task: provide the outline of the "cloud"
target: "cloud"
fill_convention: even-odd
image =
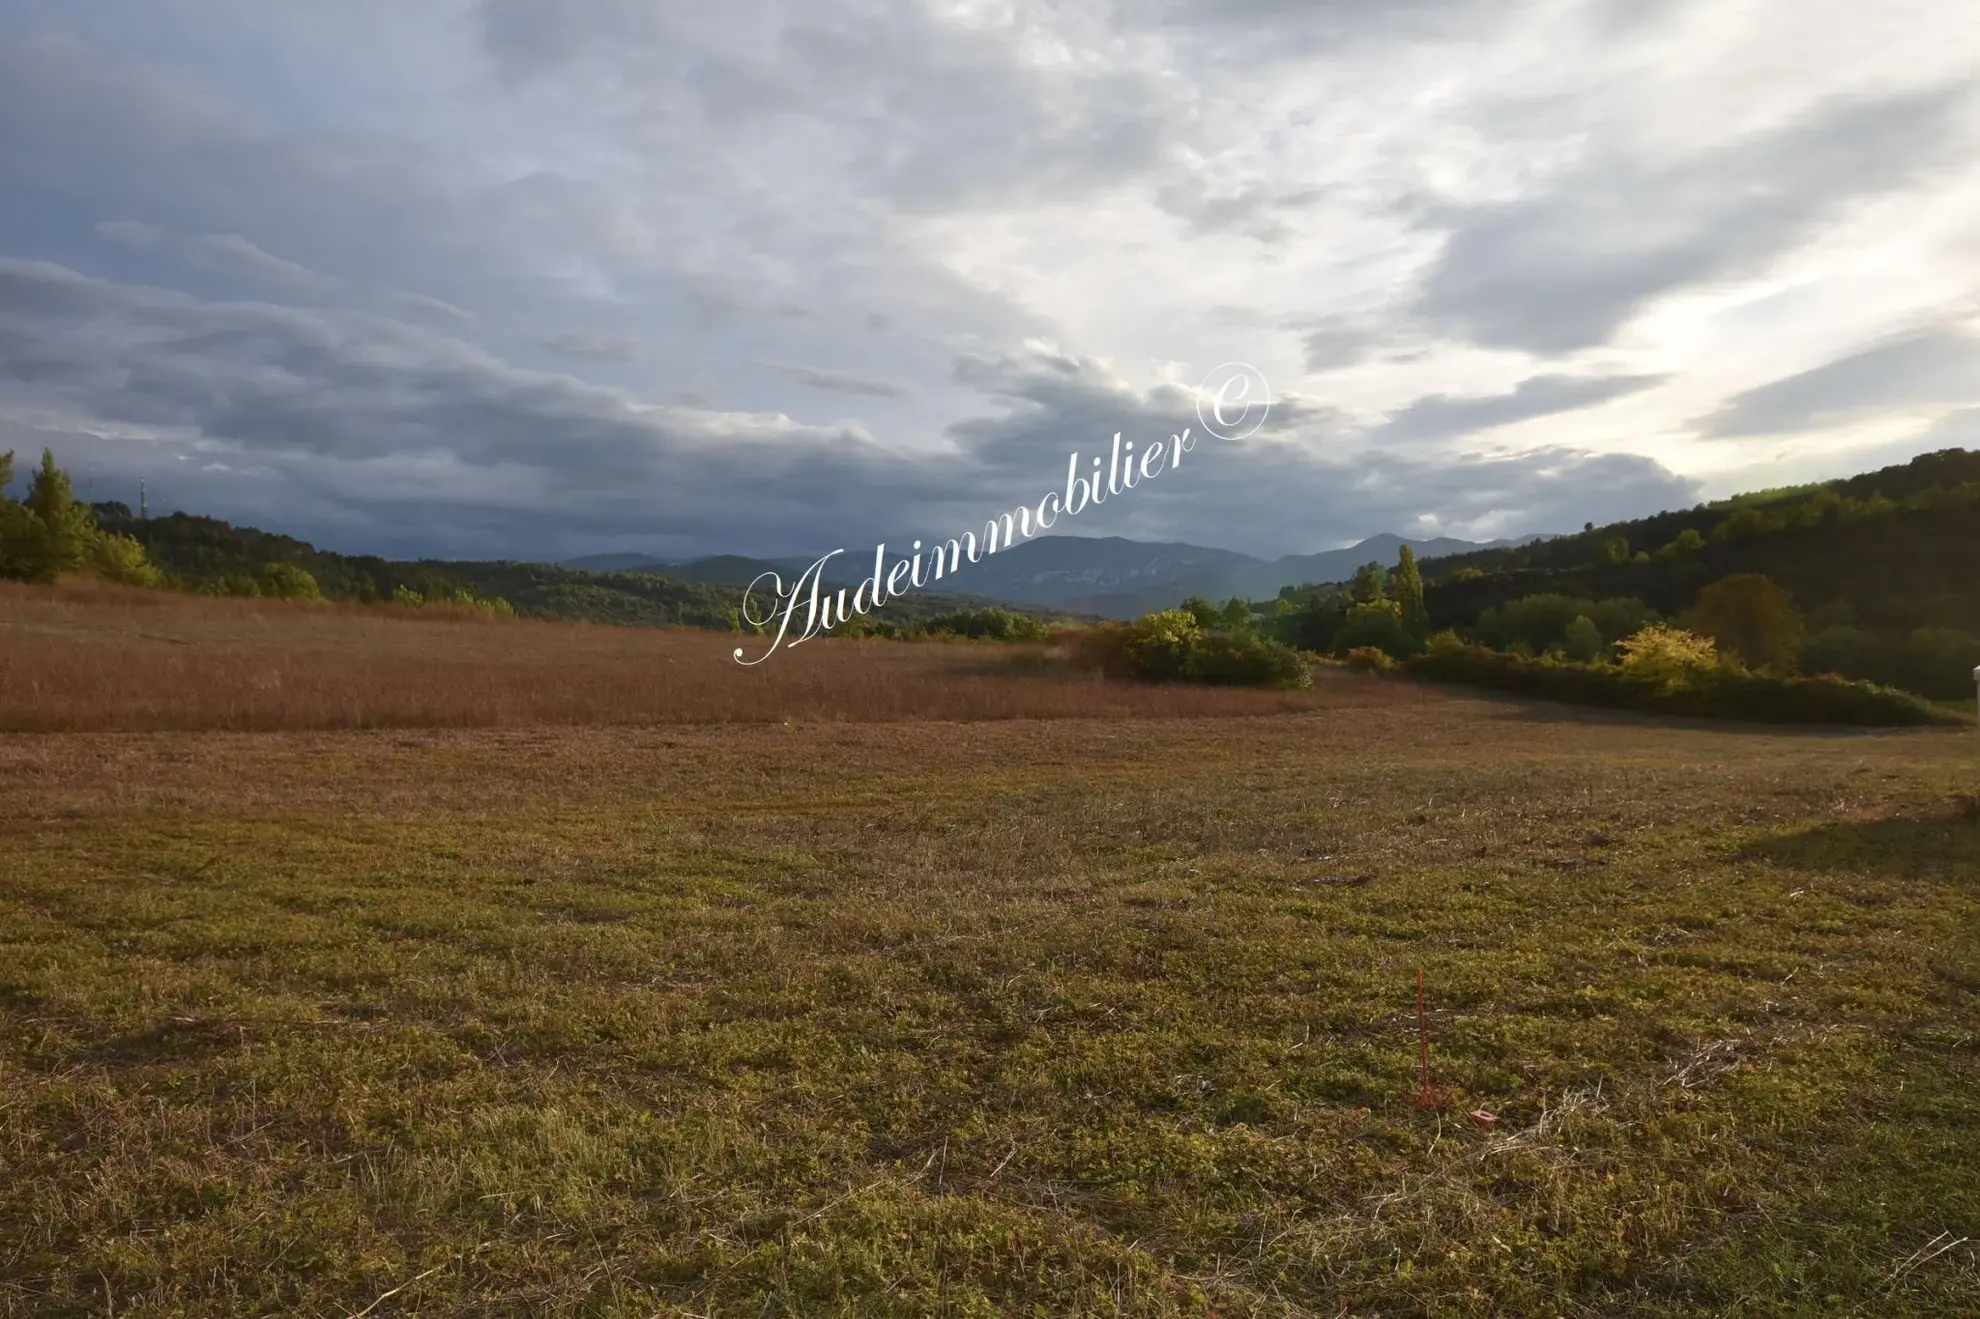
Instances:
[[[1664,377],[1656,375],[1592,377],[1549,375],[1523,379],[1510,394],[1470,396],[1431,395],[1420,399],[1398,412],[1372,433],[1376,443],[1405,443],[1448,439],[1499,426],[1577,410],[1648,389],[1663,382]]]
[[[1947,162],[1969,107],[1965,87],[1919,90],[1873,99],[1832,100],[1779,127],[1671,161],[1612,151],[1594,153],[1545,187],[1510,200],[1475,206],[1425,205],[1420,223],[1449,233],[1413,310],[1426,324],[1483,345],[1551,354],[1602,344],[1649,300],[1671,291],[1758,270],[1856,199],[1903,187]]]
[[[1737,438],[1820,429],[1883,409],[1980,402],[1980,338],[1955,327],[1936,327],[1902,335],[1814,368],[1735,394],[1721,410],[1701,423],[1702,433],[1709,438]]]
[[[915,398],[913,390],[892,382],[847,372],[774,362],[764,362],[765,366],[788,378],[816,389],[849,394],[899,400]]]
[[[425,294],[410,292],[400,292],[393,297],[397,303],[408,310],[428,318],[455,325],[470,325],[478,323],[479,318],[472,313],[451,303]]]
[[[580,332],[568,332],[543,341],[545,346],[566,356],[610,362],[627,363],[639,360],[646,352],[645,346],[637,340],[614,336]]]
[[[112,220],[99,222],[93,226],[95,232],[102,237],[131,248],[147,250],[158,246],[165,236],[160,226],[133,220]]]
[[[296,288],[314,288],[328,283],[325,277],[302,266],[273,255],[238,234],[204,234],[191,240],[187,247],[192,259],[210,269],[236,274],[264,282]]]

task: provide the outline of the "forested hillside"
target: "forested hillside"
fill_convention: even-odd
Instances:
[[[349,556],[322,549],[292,537],[185,513],[139,519],[121,502],[94,505],[99,527],[136,540],[170,585],[225,594],[265,594],[269,564],[293,565],[309,574],[325,599],[380,602],[413,593],[426,600],[451,600],[465,592],[478,599],[505,601],[524,615],[639,625],[681,625],[727,629],[732,626],[743,591],[731,583],[682,580],[641,571],[592,571],[560,565],[510,561],[394,561],[375,556]],[[888,602],[880,614],[891,623],[906,626],[966,608],[975,601],[952,595],[917,593]],[[757,608],[768,609],[769,597],[758,594]]]
[[[1971,668],[1980,662],[1980,452],[1949,450],[1844,480],[1754,494],[1524,545],[1445,557],[1422,564],[1427,628],[1452,630],[1483,644],[1541,654],[1570,645],[1569,629],[1578,617],[1596,625],[1588,634],[1607,646],[1647,620],[1693,618],[1708,587],[1733,579],[1752,600],[1770,600],[1773,664],[1790,650],[1799,669],[1883,682],[1947,700],[1971,695]],[[1382,643],[1385,620],[1366,613],[1351,627],[1352,610],[1381,596],[1382,572],[1365,570],[1354,586],[1306,588],[1289,594],[1278,626],[1290,639],[1316,649]]]

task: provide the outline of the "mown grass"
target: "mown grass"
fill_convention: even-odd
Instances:
[[[1980,835],[1974,739],[1954,733],[1783,734],[1687,728],[1442,697],[1406,704],[1357,681],[1321,711],[1256,718],[750,724],[520,730],[15,736],[0,747],[0,1308],[17,1315],[1505,1315],[1949,1315],[1980,1309]],[[1415,975],[1426,974],[1437,1109],[1416,1109]]]

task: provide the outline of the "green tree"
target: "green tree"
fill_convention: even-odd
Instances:
[[[1401,605],[1392,600],[1376,600],[1354,605],[1348,611],[1333,639],[1335,653],[1344,654],[1354,649],[1375,648],[1399,659],[1413,654],[1422,648],[1419,639],[1412,637],[1404,623]]]
[[[56,465],[51,451],[45,449],[40,467],[31,476],[23,506],[33,522],[26,530],[25,576],[32,580],[49,581],[61,574],[80,571],[87,565],[97,531],[88,509],[75,501],[68,476]]]
[[[1564,631],[1563,649],[1569,658],[1585,663],[1592,662],[1601,656],[1605,648],[1601,631],[1592,619],[1585,615],[1577,615]]]
[[[1631,551],[1628,539],[1619,536],[1607,540],[1603,547],[1603,560],[1606,564],[1615,565],[1629,562],[1631,558]]]
[[[1356,604],[1365,604],[1384,599],[1387,593],[1387,570],[1382,564],[1372,562],[1363,565],[1357,569],[1349,586],[1349,599]]]
[[[1215,628],[1221,625],[1221,614],[1219,608],[1207,598],[1200,596],[1192,596],[1182,602],[1179,608],[1193,617],[1200,628]]]
[[[1730,652],[1750,666],[1785,675],[1797,674],[1806,628],[1787,591],[1762,574],[1739,574],[1711,584],[1701,590],[1691,617],[1696,630],[1713,638],[1721,650]]]
[[[1409,637],[1419,642],[1428,635],[1428,617],[1425,605],[1423,582],[1412,548],[1405,544],[1400,548],[1398,565],[1393,578],[1394,598],[1399,607],[1404,628]]]
[[[265,565],[258,584],[261,596],[288,599],[313,600],[323,599],[319,584],[311,573],[297,565],[281,562],[272,562]]]
[[[1705,537],[1694,528],[1685,528],[1659,553],[1667,557],[1673,557],[1694,552],[1704,548],[1707,544]]]
[[[1224,605],[1219,618],[1219,626],[1225,630],[1238,631],[1250,629],[1253,622],[1253,611],[1250,603],[1240,597],[1233,597]]]
[[[13,479],[13,452],[0,452],[0,578],[17,579],[29,576],[29,561],[35,526],[33,516],[19,503],[5,494]]]
[[[129,536],[99,532],[93,539],[86,567],[94,575],[109,581],[127,585],[149,587],[158,586],[161,574],[149,561],[141,543]]]

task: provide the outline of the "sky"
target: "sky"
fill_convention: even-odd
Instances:
[[[0,450],[52,451],[88,496],[226,517],[357,553],[554,559],[607,551],[808,556],[961,531],[1064,485],[1068,458],[1197,427],[1206,377],[1236,361],[1269,383],[1274,405],[1250,436],[1200,440],[1184,467],[1055,525],[1055,532],[1193,542],[1270,557],[1339,547],[1378,532],[1477,539],[1565,530],[1980,443],[1980,14],[1965,2],[1778,0],[801,0],[0,0]]]

